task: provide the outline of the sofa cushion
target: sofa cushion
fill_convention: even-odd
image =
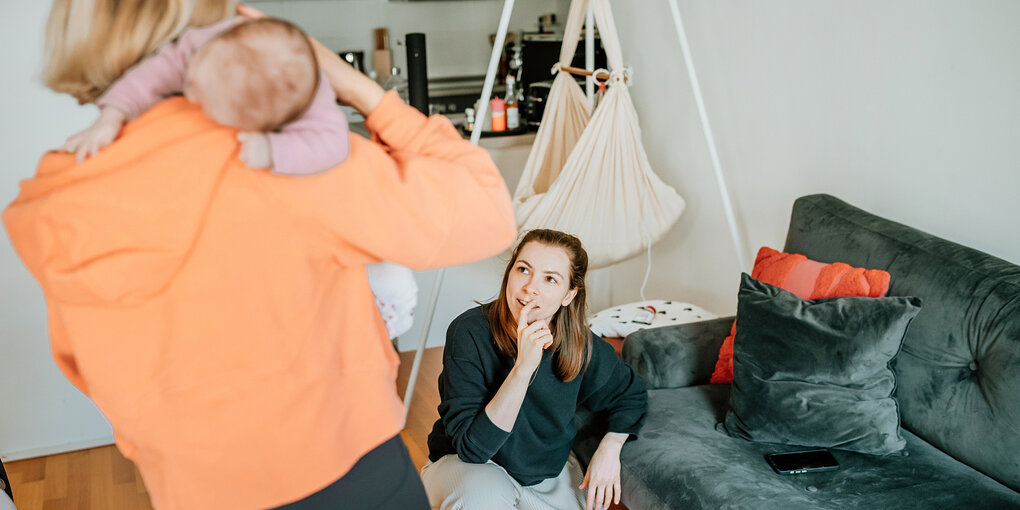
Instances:
[[[886,295],[890,282],[890,274],[886,271],[854,267],[841,262],[826,264],[811,260],[802,254],[781,252],[765,246],[759,249],[751,274],[755,279],[784,289],[803,299],[815,299],[839,296],[852,296],[881,297]],[[724,340],[719,351],[719,356],[711,379],[712,383],[730,383],[733,379],[733,343],[737,329],[735,320],[729,334]]]
[[[775,474],[764,459],[765,454],[780,451],[791,451],[798,448],[749,442],[731,437],[716,428],[726,412],[730,385],[707,385],[649,391],[648,415],[640,437],[625,444],[621,454],[623,502],[631,509],[680,509],[763,508],[802,509],[903,508],[1018,508],[1020,495],[931,446],[907,431],[902,431],[907,446],[901,454],[881,457],[837,450],[833,452],[841,466],[837,471],[786,476]],[[580,428],[574,447],[579,459],[586,466],[605,431],[604,417],[585,413],[578,416]]]
[[[622,348],[623,359],[645,382],[647,388],[652,389],[681,387],[707,383],[714,367],[721,342],[733,323],[734,316],[654,329],[647,329],[636,332],[628,337]]]
[[[897,405],[892,395],[896,382],[888,364],[897,353],[907,328],[920,309],[918,298],[878,298],[844,297],[806,301],[780,288],[755,280],[745,273],[740,286],[737,319],[741,325],[735,342],[734,375],[730,406],[725,421],[726,430],[733,436],[753,441],[832,448],[882,455],[901,450],[906,444],[900,435]]]
[[[956,458],[1020,491],[1020,374],[1020,266],[871,214],[825,194],[799,198],[794,205],[785,251],[801,253],[817,261],[841,261],[855,265],[887,270],[893,275],[889,296],[919,296],[924,302],[924,308],[913,321],[893,366],[897,380],[896,398],[899,402],[903,426]]]

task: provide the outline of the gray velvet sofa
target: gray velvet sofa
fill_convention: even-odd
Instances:
[[[931,509],[958,508],[1020,509],[1020,360],[1020,266],[879,217],[825,194],[801,197],[794,205],[785,249],[822,262],[842,261],[855,266],[888,270],[892,276],[889,296],[921,296],[924,306],[907,331],[901,351],[892,363],[906,449],[902,453],[882,457],[832,450],[840,465],[838,471],[784,476],[774,473],[762,457],[768,453],[799,448],[744,441],[728,436],[721,425],[728,407],[730,384],[708,384],[721,342],[728,333],[733,317],[637,332],[624,342],[623,357],[645,380],[650,392],[647,422],[639,438],[628,443],[622,453],[623,503],[631,509],[774,508],[784,509],[905,508]],[[574,449],[582,463],[587,463],[605,429],[604,420],[583,411],[576,416],[579,430]],[[740,276],[734,273],[734,294]]]

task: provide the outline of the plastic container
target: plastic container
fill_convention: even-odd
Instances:
[[[490,101],[490,107],[492,112],[491,117],[491,131],[496,132],[506,131],[507,127],[506,104],[504,100],[500,98],[495,98]]]

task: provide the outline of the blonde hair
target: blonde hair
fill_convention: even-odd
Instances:
[[[237,0],[54,0],[46,27],[46,53],[42,81],[52,90],[72,95],[82,104],[93,102],[130,67],[179,35],[186,28],[207,25],[229,17],[233,12]]]
[[[571,302],[553,315],[550,325],[553,335],[553,342],[549,349],[554,353],[554,372],[561,381],[569,382],[586,369],[591,359],[592,344],[591,335],[587,322],[586,290],[585,279],[588,266],[588,257],[579,238],[560,231],[545,229],[535,229],[526,233],[515,249],[505,270],[499,295],[492,301],[483,305],[483,311],[486,315],[498,350],[512,359],[517,355],[516,324],[507,302],[506,291],[510,272],[524,246],[531,242],[562,249],[570,261],[570,273],[568,277],[568,287],[577,291]]]
[[[295,25],[282,20],[267,18],[243,22],[224,32],[211,41],[196,54],[189,65],[188,75],[206,112],[215,120],[248,131],[273,131],[298,118],[305,112],[313,100],[318,82],[318,66],[313,49],[305,33]],[[205,104],[212,101],[219,104]]]

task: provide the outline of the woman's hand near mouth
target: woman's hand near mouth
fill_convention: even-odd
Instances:
[[[528,319],[529,313],[537,307],[536,302],[533,300],[524,305],[519,314],[517,332],[517,356],[515,368],[521,372],[530,376],[539,366],[542,356],[542,351],[552,344],[553,338],[546,320],[537,320],[529,324]]]
[[[491,422],[504,431],[511,431],[518,415],[532,378],[542,359],[542,351],[552,345],[553,337],[545,319],[528,324],[528,316],[537,306],[533,300],[526,304],[519,314],[517,333],[517,358],[514,366],[494,397],[485,407],[485,411]]]

